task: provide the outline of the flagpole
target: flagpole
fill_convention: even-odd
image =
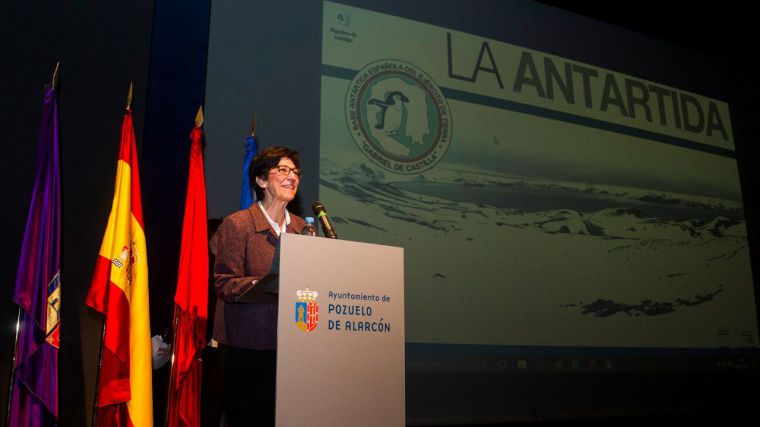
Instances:
[[[91,426],[94,427],[96,426],[97,418],[97,413],[99,401],[99,381],[102,364],[103,349],[105,337],[106,327],[106,323],[104,319],[101,338],[101,342],[98,361],[99,361],[96,376],[96,386],[95,390],[93,411],[92,418]]]
[[[57,80],[59,68],[60,66],[60,62],[59,60],[56,64],[56,66],[50,84],[53,89],[57,88],[56,87]]]
[[[14,343],[14,348],[12,360],[12,368],[10,372],[9,384],[9,388],[7,408],[5,423],[6,427],[10,426],[10,415],[11,411],[12,395],[15,381],[14,381],[16,369],[16,359],[17,355],[19,334],[20,326],[21,308],[18,307],[15,338]]]
[[[125,108],[128,112],[131,108],[131,106],[133,95],[133,83],[134,82],[130,81],[130,86],[128,94],[127,103]]]
[[[166,403],[165,413],[164,426],[168,426],[169,418],[169,413],[171,405],[171,400],[173,392],[174,366],[176,357],[175,357],[177,345],[177,333],[178,319],[177,312],[178,308],[175,302],[174,307],[172,337],[172,347],[169,371],[169,380]]]
[[[96,377],[96,385],[94,399],[94,404],[93,408],[91,426],[96,427],[97,415],[99,400],[99,381],[102,367],[103,357],[103,348],[105,344],[106,323],[108,322],[104,318],[101,336],[101,343],[99,351],[98,366]],[[131,80],[127,99],[127,103],[125,108],[128,112],[130,110],[133,94],[133,83]]]

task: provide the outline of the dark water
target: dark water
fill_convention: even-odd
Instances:
[[[530,188],[518,186],[478,186],[458,184],[419,182],[396,182],[392,186],[411,192],[438,197],[457,202],[482,203],[500,207],[518,209],[528,212],[535,212],[565,209],[588,213],[610,208],[633,208],[643,212],[650,216],[665,220],[677,220],[695,219],[708,222],[719,216],[734,220],[744,220],[742,210],[721,210],[687,206],[675,203],[637,200],[596,193]]]

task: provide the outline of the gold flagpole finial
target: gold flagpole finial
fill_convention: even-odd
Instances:
[[[251,128],[251,136],[254,137],[255,137],[256,126],[257,118],[256,112],[254,110],[253,116]]]
[[[51,82],[51,86],[54,90],[56,88],[57,78],[58,78],[58,74],[60,63],[60,61],[59,60],[56,64],[52,78]]]
[[[196,127],[200,127],[203,125],[204,121],[204,117],[203,113],[202,106],[199,106],[199,108],[195,118],[195,123]]]
[[[130,110],[133,96],[133,83],[134,82],[130,81],[130,86],[127,101],[126,110]]]

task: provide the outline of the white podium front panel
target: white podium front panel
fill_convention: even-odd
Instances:
[[[288,234],[281,237],[280,246],[280,279],[278,327],[277,396],[276,422],[279,426],[403,426],[405,422],[405,384],[403,254],[402,248]]]

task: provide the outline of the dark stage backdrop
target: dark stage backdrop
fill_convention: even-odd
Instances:
[[[391,198],[429,192],[431,185],[402,183],[369,157],[352,167],[350,158],[324,156],[339,143],[357,144],[350,135],[340,135],[341,109],[328,96],[347,91],[328,87],[348,84],[367,61],[378,59],[361,49],[368,35],[366,18],[395,24],[375,32],[396,43],[376,46],[430,73],[431,66],[420,59],[431,55],[422,39],[407,39],[401,29],[422,29],[418,35],[444,35],[436,43],[444,50],[438,70],[446,71],[446,31],[451,32],[458,76],[469,74],[458,64],[474,63],[486,39],[494,61],[481,64],[492,69],[516,47],[530,49],[538,65],[567,63],[610,71],[622,82],[625,76],[728,104],[729,132],[735,150],[743,198],[734,184],[728,186],[728,197],[743,204],[745,222],[750,248],[738,251],[746,261],[759,239],[754,219],[757,174],[753,124],[758,114],[755,68],[749,60],[748,41],[724,30],[726,23],[703,21],[697,29],[687,18],[673,18],[664,33],[689,42],[688,33],[710,41],[710,54],[676,46],[606,24],[530,2],[388,1],[363,0],[329,3],[347,13],[326,17],[322,1],[214,1],[205,0],[179,5],[164,1],[131,3],[129,7],[81,1],[64,5],[36,1],[10,5],[0,17],[0,34],[7,62],[0,73],[3,101],[0,111],[6,142],[0,161],[3,237],[0,243],[0,314],[0,414],[4,417],[16,309],[10,301],[32,183],[43,84],[48,83],[56,61],[62,61],[60,88],[63,213],[61,399],[62,421],[74,425],[88,425],[92,407],[101,322],[83,303],[111,203],[121,117],[130,80],[135,82],[134,113],[141,165],[150,275],[152,333],[162,333],[169,326],[176,275],[188,137],[195,111],[204,98],[207,104],[207,164],[210,217],[220,217],[236,210],[242,149],[254,110],[258,113],[260,146],[288,145],[301,150],[306,176],[295,209],[307,213],[310,201],[325,197],[346,238],[394,244],[414,253],[422,239],[409,229],[439,219],[450,225],[465,218],[448,218],[445,210],[416,222],[420,200],[405,200],[403,213],[374,209]],[[474,422],[653,413],[747,414],[758,397],[756,355],[739,347],[756,347],[757,324],[714,333],[714,340],[695,350],[694,345],[653,345],[625,346],[604,345],[609,336],[601,334],[602,355],[584,345],[523,345],[544,335],[489,339],[490,329],[455,330],[448,326],[458,319],[425,315],[432,310],[447,310],[450,296],[428,303],[416,279],[406,284],[416,295],[410,301],[407,391],[407,415],[412,423]],[[443,88],[455,118],[450,151],[466,163],[468,152],[477,157],[479,150],[456,151],[466,142],[461,136],[464,101],[436,74],[434,81]],[[514,172],[489,181],[489,185],[507,189],[519,174],[523,184],[547,184]],[[490,148],[520,143],[514,132],[486,136]],[[745,261],[740,267],[744,295],[742,314],[754,299]],[[335,197],[360,189],[383,189],[385,193],[358,197],[365,206]],[[630,10],[631,22],[653,22],[656,6]],[[162,418],[164,391],[161,371],[156,374],[156,421]],[[526,222],[538,238],[548,238],[550,223],[533,218]],[[460,244],[476,246],[490,232],[482,228]],[[426,280],[449,280],[457,274],[431,269]],[[572,313],[583,322],[596,322],[569,304],[556,310]],[[422,202],[437,208],[450,194],[445,190]],[[729,292],[717,286],[704,289],[718,300]],[[448,185],[481,184],[465,174]],[[480,77],[494,85],[495,72],[484,70]],[[456,234],[457,230],[432,228],[426,233]],[[741,346],[744,328],[755,342]],[[456,244],[448,256],[468,255]],[[487,108],[474,113],[495,122]],[[565,221],[568,231],[587,223]],[[648,307],[636,300],[630,314]],[[337,167],[345,180],[325,172]],[[380,234],[361,222],[389,230]],[[503,81],[514,83],[514,67]],[[561,134],[577,132],[570,127],[555,130]],[[496,123],[520,123],[499,116]],[[498,229],[512,228],[507,217]],[[735,14],[735,26],[748,22]],[[513,332],[518,322],[499,329]],[[488,160],[499,160],[499,155],[489,151]],[[466,208],[469,200],[452,200]],[[709,161],[703,176],[713,173]],[[498,214],[489,203],[487,215]],[[667,277],[674,284],[684,276]],[[577,341],[577,334],[559,337]],[[335,51],[340,45],[356,50]]]
[[[102,321],[84,303],[112,200],[121,124],[130,82],[134,82],[134,118],[139,150],[143,140],[154,2],[138,0],[130,3],[95,2],[85,1],[63,2],[32,1],[6,4],[0,20],[0,30],[3,49],[1,122],[6,143],[0,161],[3,206],[2,215],[1,309],[0,394],[2,419],[5,420],[9,376],[17,310],[11,301],[20,247],[30,200],[35,163],[43,89],[50,80],[57,60],[61,62],[59,91],[61,134],[62,234],[61,287],[62,303],[59,398],[60,416],[68,425],[87,425],[91,414]]]
[[[2,321],[0,385],[3,420],[5,416],[16,310],[10,301],[31,191],[44,84],[50,81],[56,61],[61,61],[59,92],[61,119],[61,144],[63,217],[62,240],[62,339],[59,371],[61,420],[70,425],[87,425],[92,414],[102,319],[83,304],[112,202],[121,123],[130,81],[134,82],[133,114],[140,158],[144,216],[148,247],[151,301],[151,332],[162,335],[171,324],[185,191],[190,132],[196,112],[203,100],[209,3],[205,0],[183,3],[143,1],[124,6],[81,1],[62,4],[30,2],[12,5],[2,16],[2,40],[8,62],[2,70],[3,99],[2,121],[9,144],[1,158],[4,235],[2,241]],[[154,416],[162,420],[167,369],[154,371]]]

